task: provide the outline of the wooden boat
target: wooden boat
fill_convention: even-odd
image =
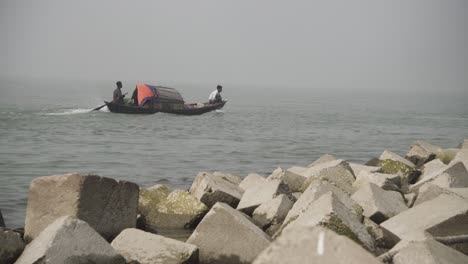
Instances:
[[[105,102],[109,110],[114,113],[136,114],[153,114],[159,112],[159,109],[158,109],[154,107],[143,107],[125,104],[118,104],[114,102]]]
[[[200,103],[188,104],[184,104],[184,107],[180,109],[174,108],[167,108],[161,107],[159,111],[161,112],[174,114],[181,115],[200,115],[205,113],[223,108],[227,101],[223,101],[221,102],[212,104],[208,103]]]
[[[146,84],[137,84],[133,96],[136,96],[136,100],[135,105],[131,102],[120,104],[113,102],[105,102],[111,112],[117,113],[136,114],[153,114],[159,112],[169,113],[181,115],[200,115],[214,110],[221,109],[225,105],[227,101],[222,101],[214,104],[206,103],[200,103],[186,104],[180,94],[176,89],[162,86],[154,86]]]

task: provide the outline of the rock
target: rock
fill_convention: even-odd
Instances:
[[[145,219],[145,224],[158,228],[188,228],[197,224],[208,210],[207,206],[185,191],[179,190],[172,191],[161,185],[156,185],[151,188],[141,191],[139,202],[139,210]]]
[[[411,187],[411,190],[414,191],[418,190],[421,186],[429,182],[445,188],[463,188],[468,187],[468,172],[463,163],[461,162],[456,162],[447,166],[440,170],[430,174],[426,176]]]
[[[404,197],[407,207],[411,208],[414,204],[416,200],[417,196],[415,193],[407,193],[409,194],[404,194]]]
[[[254,210],[252,218],[254,223],[258,226],[264,230],[267,230],[267,234],[273,235],[272,231],[276,231],[279,227],[274,227],[268,231],[269,227],[281,225],[290,209],[291,209],[294,203],[284,194],[280,194],[280,195],[273,199],[262,204]]]
[[[1,210],[0,211],[0,227],[5,227],[5,225],[3,217]]]
[[[308,168],[300,167],[292,167],[288,169],[287,169],[281,177],[278,178],[286,184],[287,184],[290,190],[290,192],[298,192],[302,189],[301,188],[304,183],[308,178],[308,176],[303,174],[303,172]]]
[[[261,229],[254,224],[242,213],[223,203],[216,203],[199,224],[187,241],[189,243],[195,245],[199,248],[199,257],[200,263],[218,263],[222,264],[241,263],[251,263],[261,251],[263,251],[271,243],[271,238],[264,233]]]
[[[237,209],[249,215],[252,215],[253,211],[259,206],[264,203],[274,198],[280,194],[284,194],[289,193],[288,186],[284,184],[279,180],[273,180],[269,181],[266,181],[262,184],[255,187],[250,188],[245,191],[237,207]]]
[[[289,224],[294,221],[302,214],[306,211],[308,211],[321,196],[329,192],[331,192],[339,199],[341,203],[345,205],[348,209],[356,214],[359,219],[362,214],[362,208],[343,191],[330,183],[326,181],[314,181],[296,202],[288,213],[284,221],[280,230],[285,228]]]
[[[454,158],[449,164],[450,165],[451,165],[457,162],[463,162],[466,168],[467,167],[468,169],[468,148],[463,148],[456,154]]]
[[[388,159],[380,162],[378,166],[382,167],[382,172],[386,174],[396,174],[401,176],[401,182],[400,187],[402,191],[407,192],[409,184],[411,184],[415,183],[418,178],[420,174],[421,173],[417,170],[401,162],[396,161]]]
[[[309,165],[308,166],[309,168],[312,167],[325,163],[332,161],[337,160],[335,156],[329,154],[325,154],[315,161]]]
[[[379,224],[387,219],[392,217],[398,214],[403,211],[408,209],[405,203],[401,194],[397,192],[393,191],[386,191],[380,188],[376,185],[372,183],[367,183],[359,188],[351,197],[355,201],[362,207],[363,211],[363,215],[369,218],[376,223]]]
[[[250,188],[257,187],[255,186],[261,185],[266,181],[265,177],[260,176],[260,175],[255,173],[251,173],[245,177],[239,185],[240,188],[244,191]]]
[[[355,176],[359,175],[362,171],[365,171],[369,173],[374,173],[381,172],[382,170],[382,168],[377,166],[370,166],[353,163],[349,163],[349,165],[351,168]]]
[[[137,229],[129,228],[121,232],[112,242],[112,247],[126,259],[127,263],[134,261],[141,264],[198,264],[198,249],[196,246],[158,235],[142,231]]]
[[[461,190],[465,189],[468,190],[468,188],[443,188],[430,182],[423,185],[419,188],[418,196],[417,197],[414,205],[418,205],[422,203],[433,199],[438,197],[439,195],[444,194],[453,195],[457,196],[461,198],[465,198],[464,196],[459,194],[455,191],[451,191],[454,190]]]
[[[424,141],[416,141],[411,147],[409,151],[406,155],[405,158],[410,161],[418,167],[419,167],[431,160],[435,158],[438,153],[442,151],[442,148],[439,147]],[[410,166],[412,165],[406,164]]]
[[[281,167],[279,167],[273,171],[267,178],[267,180],[280,179],[281,179],[281,178],[284,174],[285,173]]]
[[[416,168],[415,164],[408,160],[402,157],[395,153],[388,150],[385,150],[378,159],[382,161],[387,160],[391,160],[396,161],[400,163],[402,163],[412,168]]]
[[[302,192],[294,192],[289,195],[288,196],[289,199],[294,203],[302,196]]]
[[[464,149],[468,149],[468,139],[465,139],[463,143],[461,143],[461,147],[459,148]]]
[[[457,194],[457,195],[466,199],[468,199],[468,188],[450,188],[449,190],[453,193]]]
[[[312,182],[318,179],[327,181],[331,182],[349,195],[353,193],[355,189],[352,185],[355,180],[355,176],[353,173],[351,168],[347,162],[343,160],[333,160],[335,161],[326,162],[307,169],[303,172],[307,179],[301,187],[301,191],[304,191],[310,184]]]
[[[380,263],[377,259],[359,245],[347,237],[339,235],[328,229],[316,226],[302,226],[280,236],[266,249],[256,258],[253,264],[281,264],[285,263],[292,264],[314,263],[341,264],[362,264],[360,263],[376,264]]]
[[[124,264],[125,260],[89,225],[85,222],[70,216],[65,216],[57,219],[40,233],[25,249],[23,253],[15,264],[28,264],[39,263],[50,264],[75,263],[116,264],[120,263]]]
[[[373,158],[371,159],[364,164],[367,166],[378,166],[381,161],[377,158]]]
[[[375,249],[374,241],[367,231],[364,225],[360,221],[356,214],[351,211],[331,192],[328,192],[324,194],[310,206],[307,210],[303,212],[294,220],[289,223],[280,233],[276,233],[275,236],[278,237],[286,233],[295,228],[303,226],[309,227],[316,226],[322,226],[330,229],[340,235],[344,235],[362,245],[373,253]]]
[[[388,234],[385,234],[381,227],[373,221],[366,217],[364,217],[363,223],[366,228],[368,232],[372,237],[374,239],[377,253],[376,255],[379,255],[387,251],[393,247],[395,246],[395,241],[396,241],[400,240],[396,237],[392,237],[391,239],[388,239]]]
[[[385,190],[394,191],[400,191],[401,179],[400,175],[395,174],[373,173],[365,171],[362,171],[357,177],[355,182],[353,184],[354,188],[359,188],[367,183],[372,183]]]
[[[468,219],[468,200],[451,195],[445,195],[443,194],[436,198],[417,205],[395,216],[380,224],[384,231],[389,232],[403,240],[418,240],[425,239],[425,231],[433,236],[438,236],[459,235],[466,234]]]
[[[449,148],[443,150],[436,155],[437,158],[441,160],[444,164],[448,164],[453,160],[454,160],[460,149],[453,148]]]
[[[443,168],[447,166],[439,159],[435,159],[427,163],[422,166],[422,175],[420,176],[418,181],[423,180],[426,176],[431,174],[442,169]]]
[[[14,263],[16,259],[20,256],[24,249],[25,244],[21,237],[19,233],[9,230],[2,230],[0,227],[0,263]]]
[[[28,242],[35,238],[42,230],[58,218],[63,216],[70,215],[87,222],[93,228],[105,238],[110,240],[121,232],[125,228],[135,227],[136,221],[138,202],[139,188],[136,184],[93,175],[66,174],[62,175],[40,177],[35,179],[31,182],[29,193],[25,225],[25,240]]]
[[[450,264],[464,264],[468,263],[468,256],[461,253],[434,240],[425,240],[418,242],[412,242],[398,252],[393,258],[393,264],[405,264],[420,263],[435,264],[439,263]]]
[[[191,187],[189,192],[193,195],[200,201],[210,208],[217,202],[222,202],[230,205],[235,208],[238,204],[242,196],[243,192],[237,185],[227,180],[222,177],[213,175],[213,174],[206,172],[200,172],[197,176]]]
[[[218,172],[214,172],[213,175],[217,177],[220,177],[234,184],[238,185],[242,182],[243,178],[237,175],[235,175],[228,173]]]

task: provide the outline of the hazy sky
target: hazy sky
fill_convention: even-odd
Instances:
[[[36,1],[0,0],[0,75],[11,76],[112,80],[153,80],[157,82],[214,83],[254,85],[285,85],[330,88],[419,90],[430,89],[461,91],[468,89],[468,0],[435,0],[297,1],[117,1]]]

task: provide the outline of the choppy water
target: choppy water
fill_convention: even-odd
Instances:
[[[107,111],[91,112],[92,108],[98,106],[112,95],[113,82],[85,82],[0,80],[0,207],[8,227],[23,227],[29,182],[35,177],[73,172],[90,173],[132,181],[144,187],[162,183],[174,188],[189,188],[198,171],[224,171],[242,175],[252,172],[267,174],[278,166],[306,165],[325,153],[330,153],[342,158],[358,162],[364,162],[379,155],[386,147],[403,155],[415,140],[427,140],[445,147],[456,147],[468,134],[468,98],[466,94],[452,95],[365,94],[317,92],[312,89],[301,89],[285,88],[281,90],[243,86],[225,86],[224,97],[230,100],[223,110],[199,116],[186,117],[160,113],[147,116],[114,114]],[[203,101],[214,87],[176,85],[187,100]],[[131,91],[131,87],[126,87],[124,81],[124,91]]]

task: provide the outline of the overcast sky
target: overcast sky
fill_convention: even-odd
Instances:
[[[0,1],[0,75],[6,76],[86,79],[91,80],[152,80],[164,82],[213,83],[252,85],[283,85],[332,88],[367,89],[399,89],[406,90],[439,89],[461,91],[468,89],[468,0],[436,0],[297,1],[119,1],[112,0],[102,1]]]

